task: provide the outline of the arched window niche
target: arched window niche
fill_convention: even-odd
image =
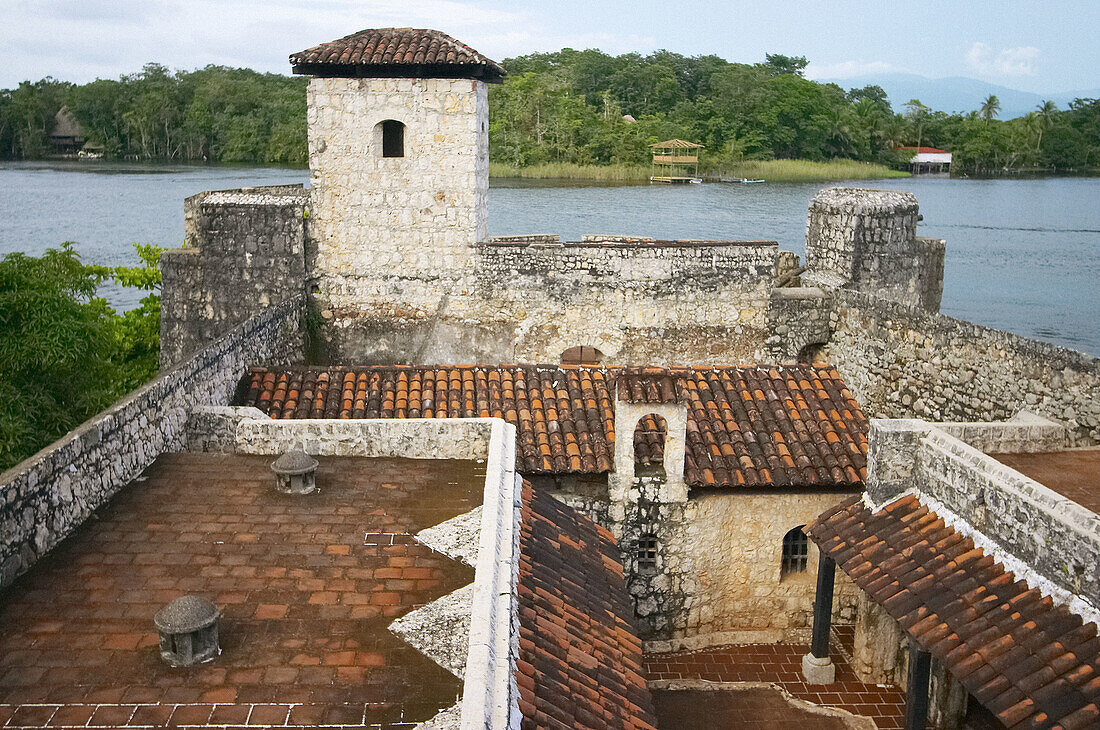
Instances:
[[[665,476],[664,460],[667,432],[667,423],[663,417],[655,413],[651,413],[641,417],[637,423],[634,433],[634,459],[635,475],[640,476]]]
[[[566,349],[561,355],[560,360],[561,364],[584,365],[596,365],[601,363],[604,357],[603,353],[595,347],[587,346],[576,346]]]
[[[405,156],[405,125],[400,121],[390,119],[379,122],[375,127],[375,143],[383,158],[400,158]]]
[[[782,542],[780,581],[794,574],[807,572],[809,547],[808,538],[803,529],[803,524],[788,531],[784,536]]]

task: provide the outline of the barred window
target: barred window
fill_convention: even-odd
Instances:
[[[808,538],[803,530],[803,526],[799,526],[790,530],[784,535],[782,545],[781,572],[781,580],[791,574],[805,572],[808,564]]]
[[[637,566],[639,570],[654,570],[657,566],[658,542],[656,536],[652,534],[648,534],[640,537],[637,546],[636,556],[637,562]]]

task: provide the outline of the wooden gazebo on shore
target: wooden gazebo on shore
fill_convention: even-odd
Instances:
[[[653,151],[653,173],[650,178],[651,182],[676,183],[686,183],[698,179],[698,150],[703,149],[703,145],[679,139],[673,139],[656,143],[649,145]]]

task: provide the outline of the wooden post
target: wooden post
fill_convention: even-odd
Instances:
[[[813,629],[810,653],[804,656],[802,663],[803,677],[808,684],[832,684],[835,680],[835,666],[829,657],[829,643],[836,562],[822,551],[819,556],[816,597],[815,595]]]
[[[820,659],[829,658],[829,645],[836,562],[822,551],[819,555],[819,562],[814,610],[811,649],[812,655]]]
[[[905,730],[925,730],[929,707],[929,690],[931,657],[929,652],[922,650],[914,640],[910,639],[909,649]]]

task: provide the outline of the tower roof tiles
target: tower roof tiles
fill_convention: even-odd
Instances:
[[[505,74],[504,68],[465,44],[438,30],[405,28],[363,29],[347,36],[292,54],[290,60],[294,73],[316,76],[447,78],[469,78],[498,83]]]

